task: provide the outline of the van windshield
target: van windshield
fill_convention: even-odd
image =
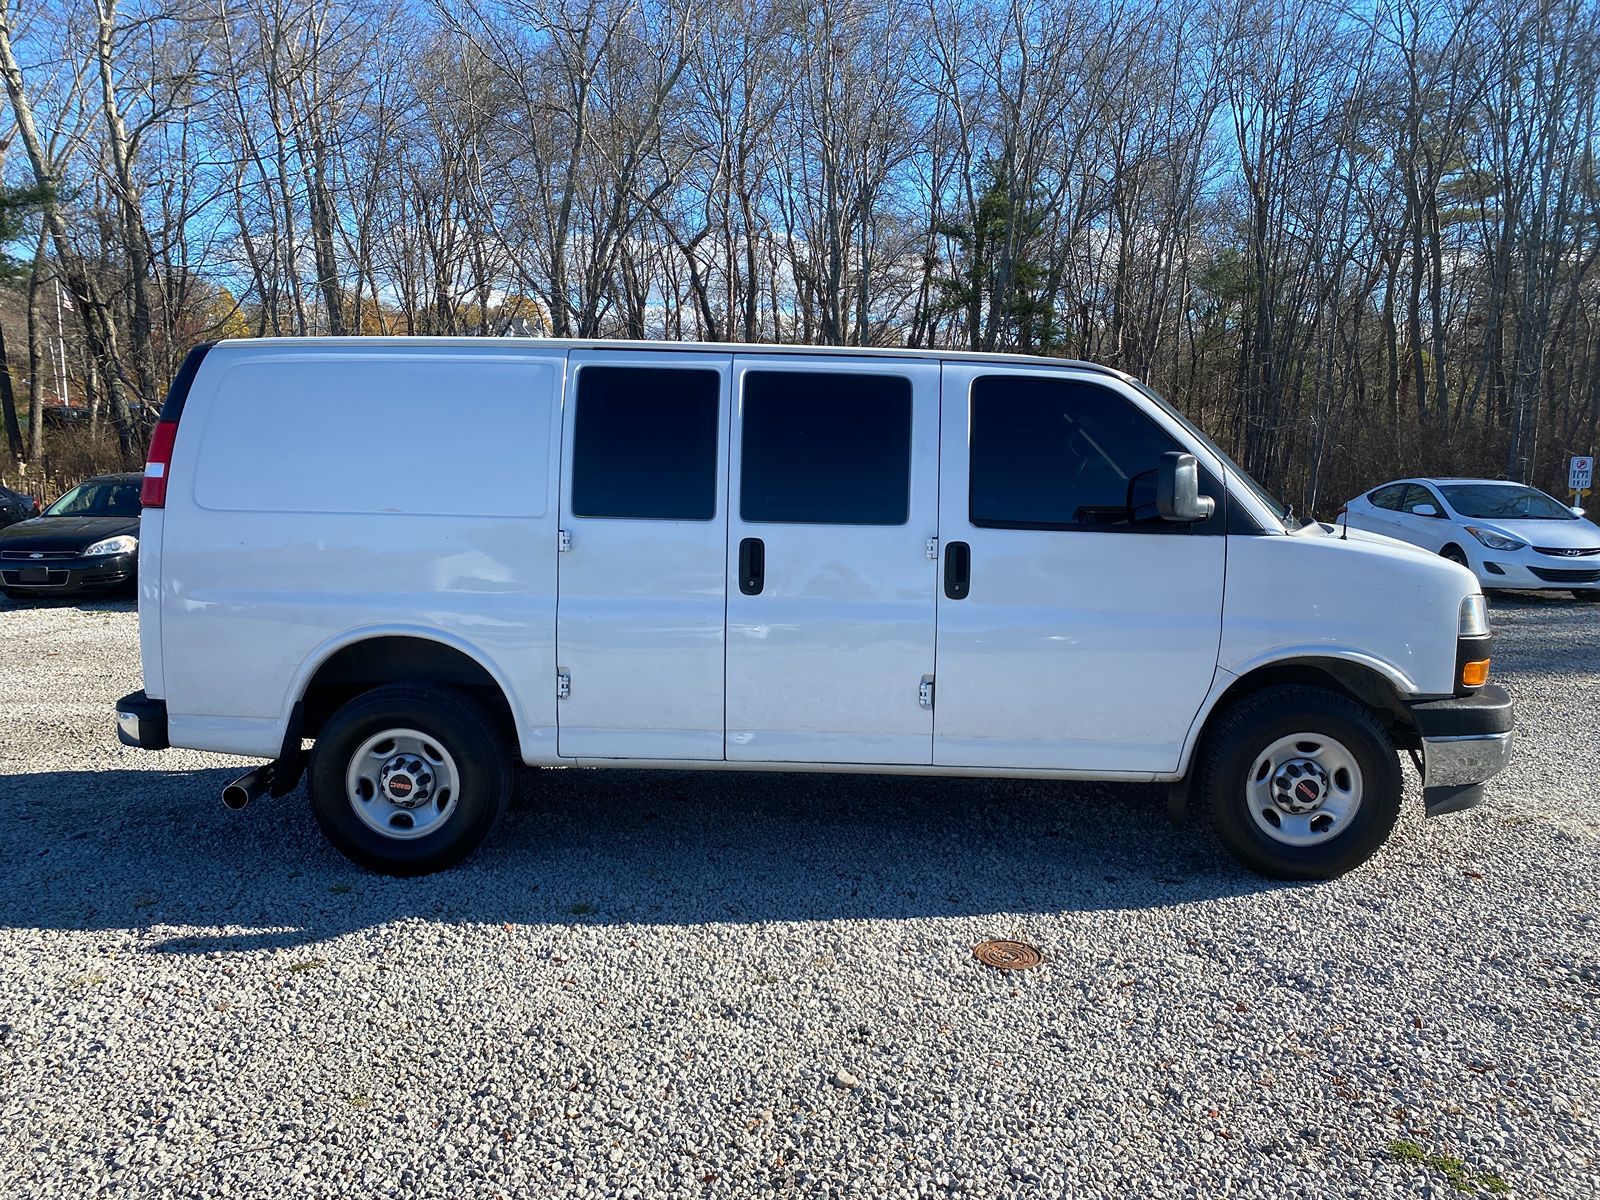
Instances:
[[[1245,471],[1202,430],[1173,405],[1140,381],[1131,381],[1136,388],[1181,425],[1192,437],[1220,460],[1230,479],[1238,481],[1275,516],[1286,531],[1293,532],[1311,522],[1309,518],[1302,520],[1291,516],[1291,509]]]

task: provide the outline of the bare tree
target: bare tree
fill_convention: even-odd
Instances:
[[[1067,7],[1041,0],[751,0],[430,0],[429,7],[352,0],[42,0],[27,8],[0,0],[0,61],[16,147],[0,185],[49,186],[32,291],[60,278],[87,358],[74,382],[116,430],[119,457],[136,460],[144,421],[188,344],[241,333],[532,333],[959,346],[1099,357],[1169,391],[1256,473],[1307,509],[1403,470],[1497,471],[1552,483],[1564,454],[1592,449],[1600,414],[1600,188],[1596,167],[1600,10],[1586,0],[1383,0],[1356,13],[1327,0],[1097,0]],[[12,399],[32,403],[24,453],[48,453],[37,386]]]

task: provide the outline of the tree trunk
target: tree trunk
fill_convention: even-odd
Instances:
[[[23,461],[27,456],[17,412],[12,378],[5,339],[3,322],[0,322],[0,412],[3,416],[3,421],[9,455],[14,465]]]
[[[150,293],[150,264],[141,208],[142,190],[136,182],[133,169],[133,151],[114,88],[113,63],[113,36],[115,25],[115,0],[96,0],[97,29],[96,54],[101,84],[102,107],[107,131],[106,146],[114,178],[122,246],[127,262],[129,294],[129,341],[139,399],[148,405],[155,402],[161,390],[154,366]]]
[[[23,142],[37,184],[47,193],[43,207],[44,227],[55,246],[58,272],[74,299],[83,323],[90,352],[101,366],[123,462],[131,468],[142,455],[141,441],[126,400],[126,378],[117,341],[116,328],[96,281],[74,252],[57,198],[59,177],[34,124],[31,105],[13,48],[8,12],[0,5],[0,70],[11,105],[17,131]],[[42,446],[42,427],[32,431]],[[32,402],[35,415],[39,413],[36,391]]]
[[[42,229],[37,243],[27,288],[27,343],[29,401],[28,460],[36,464],[42,464],[43,421],[44,398],[42,385],[43,365],[42,341],[44,324],[40,306],[40,295],[43,287],[46,262],[47,235]]]

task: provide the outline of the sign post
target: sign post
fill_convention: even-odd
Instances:
[[[1587,456],[1574,456],[1570,459],[1569,470],[1569,488],[1573,494],[1573,507],[1581,506],[1584,493],[1593,487],[1593,476],[1595,459],[1593,455]]]

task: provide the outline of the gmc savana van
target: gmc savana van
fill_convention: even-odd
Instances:
[[[510,792],[510,765],[868,772],[1168,782],[1175,814],[1192,805],[1239,860],[1272,877],[1330,878],[1368,859],[1393,829],[1404,795],[1398,750],[1416,753],[1429,814],[1472,806],[1511,753],[1513,704],[1488,678],[1490,632],[1479,584],[1465,568],[1384,538],[1295,520],[1172,407],[1123,373],[1081,362],[926,351],[472,339],[231,340],[191,352],[162,408],[143,482],[138,582],[144,688],[117,705],[121,740],[148,749],[178,746],[270,759],[225,790],[230,806],[291,791],[306,773],[312,812],[331,842],[354,861],[391,874],[419,874],[457,863],[485,838]]]

